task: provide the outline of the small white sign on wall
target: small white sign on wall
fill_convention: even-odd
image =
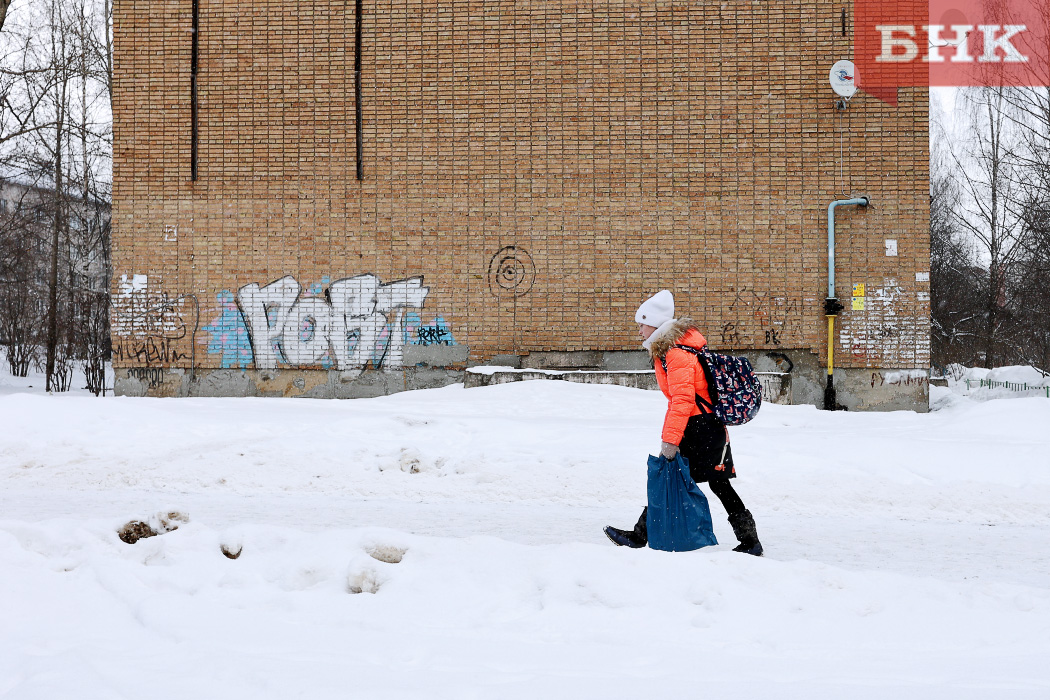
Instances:
[[[896,239],[885,239],[885,252],[886,256],[892,257],[896,257],[898,255],[897,248],[897,243]]]
[[[177,225],[164,225],[164,241],[172,242],[177,241],[178,237],[178,229]]]
[[[930,282],[930,272],[916,272],[916,282]]]

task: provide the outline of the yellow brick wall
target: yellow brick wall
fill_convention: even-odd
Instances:
[[[846,367],[920,367],[928,364],[928,284],[915,276],[928,270],[928,97],[926,89],[901,89],[897,107],[859,93],[845,112],[836,111],[827,75],[833,62],[851,56],[852,38],[841,34],[841,2],[814,0],[791,4],[573,1],[483,1],[363,2],[363,181],[355,180],[354,9],[353,1],[200,0],[199,180],[190,181],[191,0],[117,1],[115,11],[114,338],[116,366],[249,366],[237,290],[292,276],[309,297],[340,279],[368,273],[385,283],[422,275],[428,292],[422,308],[409,309],[426,325],[439,317],[475,362],[503,352],[637,349],[633,310],[644,297],[665,287],[676,293],[679,312],[698,318],[715,347],[738,349],[802,349],[825,355],[826,213],[829,201],[860,193],[872,198],[870,209],[839,208],[837,291],[847,308],[839,322],[837,362]],[[493,281],[493,258],[508,245],[529,274],[511,293]],[[851,286],[864,282],[869,300],[863,311],[850,308]],[[884,255],[884,239],[897,240],[899,256]]]

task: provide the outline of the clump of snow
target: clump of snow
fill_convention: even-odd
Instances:
[[[970,400],[966,397],[949,387],[944,387],[931,384],[929,388],[930,393],[929,397],[930,411],[939,411],[955,407]]]
[[[363,567],[355,567],[348,576],[348,592],[352,594],[368,593],[373,594],[377,593],[382,583],[378,573],[373,566],[367,565]]]
[[[467,368],[467,371],[471,373],[485,375],[490,375],[501,372],[513,372],[522,371],[510,366],[490,365],[479,365]]]
[[[368,554],[375,559],[387,563],[393,564],[401,562],[407,550],[406,548],[392,545],[375,545],[367,550]]]
[[[118,532],[118,537],[124,542],[128,544],[133,544],[139,540],[158,535],[159,533],[147,523],[142,521],[130,521],[123,526]]]
[[[228,559],[232,559],[234,560],[239,558],[243,550],[243,546],[233,545],[224,543],[220,545],[220,550]]]
[[[139,540],[177,530],[180,524],[189,522],[188,515],[175,511],[164,513],[159,513],[153,516],[147,521],[131,521],[122,526],[118,532],[118,537],[126,543],[133,544]]]

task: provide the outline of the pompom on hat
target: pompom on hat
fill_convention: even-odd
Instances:
[[[674,300],[671,291],[664,289],[642,303],[635,315],[635,322],[658,328],[674,318]]]

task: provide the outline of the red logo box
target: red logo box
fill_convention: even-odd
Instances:
[[[890,2],[854,0],[854,60],[860,89],[896,105],[896,88],[910,86],[1050,86],[1050,0],[901,0]]]

